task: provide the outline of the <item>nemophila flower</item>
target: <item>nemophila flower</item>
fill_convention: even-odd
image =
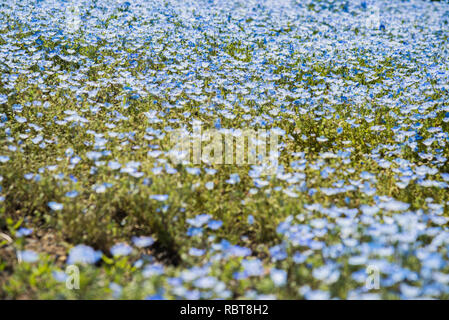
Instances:
[[[287,258],[287,253],[282,245],[277,245],[269,249],[270,253],[271,256],[273,261],[278,261],[283,260]]]
[[[71,157],[74,153],[74,150],[71,148],[67,148],[65,152],[65,154],[67,157]]]
[[[152,169],[153,174],[157,175],[162,173],[163,167],[156,167]]]
[[[27,119],[25,117],[17,116],[16,114],[15,119],[18,123],[23,123],[27,122]]]
[[[24,250],[18,252],[19,257],[23,262],[32,263],[37,262],[39,259],[39,257],[37,253],[31,250]]]
[[[158,264],[151,264],[153,265],[149,265],[145,266],[142,272],[142,274],[145,278],[149,278],[149,277],[162,275],[164,272],[164,268],[162,265]]]
[[[122,286],[121,286],[116,283],[112,282],[109,284],[109,288],[112,292],[112,296],[116,299],[120,298],[123,289]]]
[[[63,209],[63,204],[52,201],[53,202],[49,202],[48,205],[49,206],[51,210],[55,211],[59,211]]]
[[[81,160],[82,159],[78,156],[74,156],[70,159],[70,163],[73,165],[74,165],[78,164]]]
[[[167,277],[167,282],[170,286],[175,287],[181,287],[183,283],[183,280],[181,278],[177,277],[169,277],[168,279]]]
[[[199,300],[201,297],[201,292],[198,290],[186,290],[184,294],[184,298],[188,300]]]
[[[133,237],[132,240],[135,246],[136,245],[137,247],[141,247],[141,248],[150,246],[154,243],[154,239],[152,237],[148,237],[142,236],[140,237]]]
[[[205,169],[206,174],[210,175],[214,175],[217,171],[216,169],[206,168]]]
[[[127,256],[132,253],[132,247],[125,243],[118,243],[111,247],[110,251],[113,256],[118,257],[123,256]]]
[[[410,205],[410,204],[394,200],[389,200],[391,201],[383,202],[379,203],[379,207],[386,210],[391,211],[403,211],[408,209]]]
[[[191,168],[187,167],[186,170],[186,172],[192,175],[200,175],[201,173],[201,169],[199,168]]]
[[[10,159],[10,157],[8,156],[0,155],[0,161],[1,163],[5,163],[9,161]]]
[[[13,104],[12,107],[12,111],[16,112],[20,112],[19,113],[23,111],[23,106],[19,104]]]
[[[228,180],[225,181],[230,184],[235,184],[240,182],[240,178],[238,174],[231,174]]]
[[[284,270],[276,269],[272,268],[274,269],[271,269],[270,274],[271,279],[276,286],[283,286],[286,284],[287,280],[287,272]]]
[[[67,259],[67,264],[94,264],[101,259],[102,255],[102,251],[96,251],[92,248],[90,246],[84,245],[81,244],[74,247],[70,250],[69,255]]]
[[[4,94],[0,94],[0,104],[4,104],[8,102],[8,96]]]
[[[161,202],[168,200],[168,197],[170,196],[166,195],[151,195],[150,198],[151,199],[158,201],[162,201]]]
[[[306,261],[307,257],[306,255],[302,254],[299,252],[295,252],[295,253],[292,258],[293,260],[296,264],[300,264]]]
[[[120,169],[121,165],[121,164],[115,161],[109,161],[108,163],[108,167],[113,170],[115,170]]]
[[[201,256],[205,254],[205,250],[200,249],[196,248],[190,248],[189,251],[189,255],[194,256]]]
[[[106,192],[107,189],[113,186],[111,183],[102,183],[104,184],[96,185],[92,186],[92,190],[93,190],[97,193],[102,193]]]
[[[69,276],[65,273],[66,272],[55,270],[57,271],[53,271],[52,274],[53,278],[58,282],[62,282],[60,283],[66,282]]]
[[[211,218],[211,216],[207,214],[201,214],[196,216],[195,217],[195,218],[186,219],[186,222],[194,227],[198,228],[209,222]]]
[[[234,256],[241,257],[245,257],[251,255],[251,249],[244,247],[239,246],[237,245],[233,245],[235,246],[230,246],[226,251],[229,255]]]
[[[16,235],[18,237],[22,237],[31,235],[33,231],[33,229],[31,229],[22,227],[17,230]]]
[[[43,140],[43,136],[41,135],[40,135],[36,136],[36,137],[32,139],[32,141],[34,144],[38,144]]]
[[[241,264],[243,268],[243,274],[245,277],[250,276],[259,276],[263,275],[264,271],[264,268],[262,263],[263,262],[258,259],[253,259],[251,260],[245,259],[241,261]]]
[[[404,298],[407,299],[413,299],[417,297],[422,290],[422,288],[418,287],[411,286],[406,284],[407,283],[402,283],[400,286],[400,291]]]
[[[181,277],[183,281],[190,282],[198,278],[206,276],[210,273],[210,267],[206,265],[207,266],[195,266],[189,269],[183,270],[181,273]]]
[[[377,213],[380,209],[379,207],[370,206],[364,205],[360,206],[360,208],[363,213],[364,214],[369,215],[373,215]]]
[[[222,221],[212,220],[208,222],[208,227],[213,230],[218,230],[223,224],[223,222]]]
[[[335,266],[331,265],[326,265],[321,267],[314,269],[312,273],[315,278],[320,280],[327,284],[331,284],[335,282],[339,279],[340,273],[340,272]]]
[[[91,160],[96,161],[100,159],[103,155],[101,152],[91,151],[86,153],[86,157]]]
[[[142,268],[143,264],[144,266],[144,261],[141,259],[137,260],[136,260],[133,265],[135,268]]]
[[[189,237],[193,237],[198,236],[203,234],[203,228],[199,227],[190,227],[189,229],[188,227],[187,234]]]
[[[215,277],[210,276],[206,276],[195,280],[193,283],[194,286],[201,289],[210,289],[215,287],[218,281]]]
[[[79,194],[79,192],[75,190],[71,190],[73,191],[66,192],[65,196],[70,198],[74,198],[78,196]]]
[[[304,295],[306,299],[311,300],[328,300],[330,297],[330,293],[326,291],[320,290],[310,290]]]

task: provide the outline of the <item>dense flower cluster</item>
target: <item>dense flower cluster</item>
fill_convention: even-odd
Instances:
[[[275,298],[449,298],[449,162],[449,3],[442,1],[316,1],[272,0],[124,1],[116,0],[30,1],[1,1],[0,13],[0,228],[14,232],[22,264],[48,263],[55,283],[65,283],[64,267],[51,252],[28,248],[28,242],[42,225],[53,230],[67,243],[65,264],[78,264],[90,277],[106,290],[97,295],[118,298],[140,297],[150,299]],[[281,136],[277,170],[268,176],[260,166],[173,163],[169,134],[175,129],[195,138],[195,124],[238,136],[238,130],[249,128],[267,129]],[[30,269],[17,267],[10,277],[21,279]],[[24,226],[16,231],[12,226],[19,218]],[[18,294],[11,283],[4,292]]]

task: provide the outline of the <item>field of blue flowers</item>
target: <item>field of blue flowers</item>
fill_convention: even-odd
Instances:
[[[0,0],[0,299],[372,299],[449,298],[449,5],[448,1],[290,0],[137,0],[133,1],[111,0]],[[182,128],[189,137],[195,124],[234,133],[247,128],[274,130],[280,134],[277,170],[264,176],[257,165],[190,164],[172,162],[169,132]]]

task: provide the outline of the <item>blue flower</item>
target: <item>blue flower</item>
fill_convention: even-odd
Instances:
[[[125,243],[117,243],[119,244],[115,244],[110,250],[111,254],[116,257],[123,256],[128,256],[132,251],[132,247]]]
[[[225,181],[228,183],[231,184],[236,184],[240,182],[240,178],[238,174],[231,174],[229,179]]]
[[[0,94],[0,104],[4,104],[8,102],[8,96],[4,94]]]
[[[198,228],[201,227],[208,222],[211,218],[211,216],[207,214],[201,214],[196,216],[192,219],[187,219],[186,222],[191,225]]]
[[[138,247],[146,247],[150,246],[154,243],[154,239],[152,237],[148,237],[143,236],[139,237],[133,237],[132,240],[135,246],[136,245]]]
[[[162,202],[167,200],[169,196],[167,195],[151,195],[150,198],[151,199],[158,201],[161,201]]]
[[[191,237],[197,236],[202,234],[203,230],[203,228],[190,227],[189,229],[188,227],[187,234],[190,238]]]
[[[109,161],[108,166],[111,170],[116,170],[121,168],[121,164],[115,161]]]
[[[164,296],[161,294],[157,294],[153,295],[150,295],[146,297],[145,296],[145,300],[165,300]]]
[[[189,251],[189,255],[196,256],[201,256],[205,254],[205,250],[194,248],[190,248]]]
[[[208,227],[213,230],[218,230],[223,224],[223,222],[222,221],[212,220],[208,222]]]
[[[67,260],[67,264],[94,264],[101,259],[102,255],[102,251],[96,251],[92,248],[91,247],[86,245],[81,244],[74,247],[70,250],[69,255]]]
[[[27,119],[23,117],[19,116],[15,116],[16,121],[19,123],[23,123],[27,122]]]
[[[31,250],[23,250],[18,253],[22,261],[29,263],[33,263],[38,261],[39,259],[39,257],[37,253]]]
[[[162,275],[164,272],[164,268],[162,265],[158,264],[153,264],[145,267],[142,272],[142,275],[147,278],[149,277]]]
[[[61,271],[53,271],[52,274],[53,278],[58,282],[66,282],[68,276],[65,272]]]
[[[280,245],[276,245],[269,249],[271,256],[274,261],[279,261],[283,260],[287,258],[287,252],[286,252],[284,247]]]
[[[253,259],[251,260],[246,259],[242,260],[241,264],[244,270],[244,274],[248,276],[259,276],[263,275],[264,271],[264,268],[261,261],[258,259]]]
[[[22,237],[31,235],[33,231],[33,229],[30,229],[22,227],[17,230],[16,235],[18,237]]]
[[[280,286],[284,286],[287,282],[287,272],[284,270],[277,269],[273,268],[270,272],[270,276],[274,284],[279,287]]]
[[[120,297],[122,293],[122,286],[121,286],[116,283],[112,282],[109,284],[109,288],[112,292],[113,299],[114,298],[116,299],[120,298]]]
[[[65,195],[66,197],[73,198],[77,197],[79,193],[77,192],[79,191],[74,190],[67,192]]]
[[[52,201],[53,202],[49,202],[48,205],[50,208],[50,209],[54,211],[58,211],[63,209],[63,204]]]

